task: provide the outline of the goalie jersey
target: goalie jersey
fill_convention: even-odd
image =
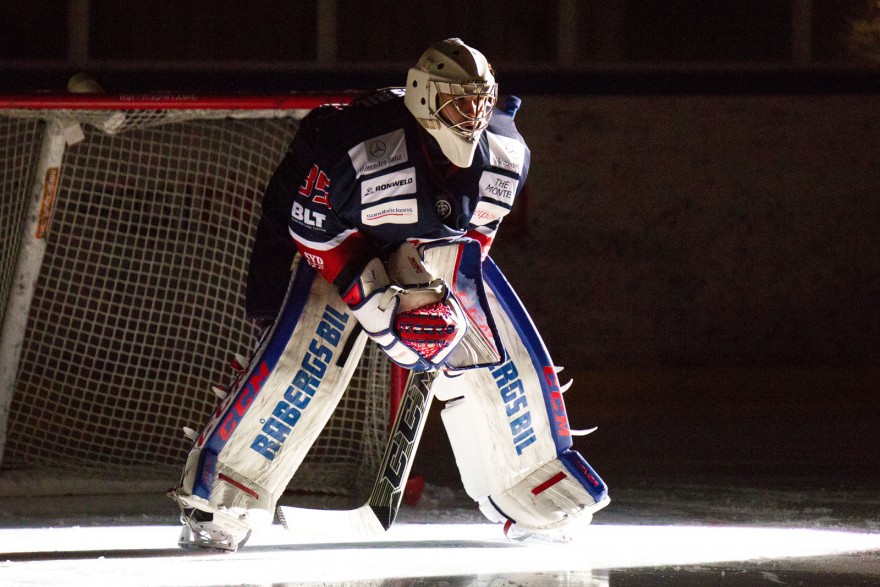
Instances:
[[[525,181],[531,153],[513,123],[518,98],[500,99],[486,130],[481,136],[470,168],[454,167],[404,105],[402,88],[375,92],[348,105],[324,105],[306,115],[286,154],[267,187],[248,276],[247,317],[258,322],[272,321],[281,305],[288,281],[289,268],[296,249],[331,283],[344,292],[371,258],[384,257],[406,240],[422,242],[454,239],[465,236],[479,240],[486,255],[502,219],[510,210]]]

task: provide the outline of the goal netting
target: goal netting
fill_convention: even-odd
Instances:
[[[236,353],[245,355],[253,345],[255,332],[243,319],[243,298],[248,258],[263,189],[308,109],[325,100],[316,97],[180,98],[66,96],[62,99],[24,99],[0,105],[0,320],[4,325],[0,351],[0,447],[4,439],[3,471],[38,467],[70,475],[149,477],[175,483],[192,442],[181,433],[183,425],[200,430],[218,401],[210,388],[229,383],[234,374],[227,362]],[[291,490],[352,492],[372,481],[382,457],[389,419],[389,367],[378,347],[369,344],[361,365],[336,412],[292,482]]]

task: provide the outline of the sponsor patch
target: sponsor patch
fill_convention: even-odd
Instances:
[[[409,224],[418,222],[418,208],[416,199],[408,199],[388,202],[366,208],[361,211],[361,219],[363,224],[371,226],[376,226],[384,224]]]
[[[490,165],[518,174],[522,173],[525,157],[525,148],[518,140],[487,132],[487,136],[490,153]]]
[[[326,219],[326,214],[315,212],[305,207],[298,202],[294,202],[291,211],[291,219],[298,224],[304,226],[308,227],[314,230],[324,231],[323,224]]]
[[[47,234],[54,207],[58,185],[59,171],[59,167],[51,167],[46,170],[40,208],[38,223],[36,228],[35,237],[39,239],[45,238]]]
[[[476,207],[470,220],[471,224],[482,226],[492,223],[504,217],[510,211],[502,206],[483,200]]]
[[[408,158],[403,128],[392,132],[369,139],[357,145],[348,151],[353,166],[357,177],[372,174],[392,166],[407,162]]]
[[[518,185],[518,180],[507,176],[487,171],[484,171],[480,180],[480,193],[483,198],[488,198],[499,202],[508,206],[512,206]]]
[[[380,200],[402,195],[415,193],[416,189],[416,183],[415,170],[412,166],[405,169],[363,181],[361,185],[362,203],[367,204],[374,203]]]

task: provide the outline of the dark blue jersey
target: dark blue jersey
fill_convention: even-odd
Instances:
[[[271,256],[270,248],[258,241],[272,231],[277,242],[283,224],[307,261],[344,292],[370,258],[385,256],[405,241],[421,242],[466,237],[478,239],[487,253],[500,222],[510,210],[525,181],[530,161],[530,152],[514,125],[513,108],[496,107],[488,128],[482,134],[470,168],[458,168],[447,161],[435,140],[424,130],[403,104],[403,90],[382,90],[345,106],[323,106],[311,112],[304,121],[268,188],[253,261],[259,264],[258,249]],[[249,286],[259,277],[252,268]]]

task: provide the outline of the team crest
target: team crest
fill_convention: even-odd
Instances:
[[[452,210],[450,205],[448,201],[444,200],[438,200],[435,204],[435,208],[437,215],[441,218],[446,218],[450,215]]]

